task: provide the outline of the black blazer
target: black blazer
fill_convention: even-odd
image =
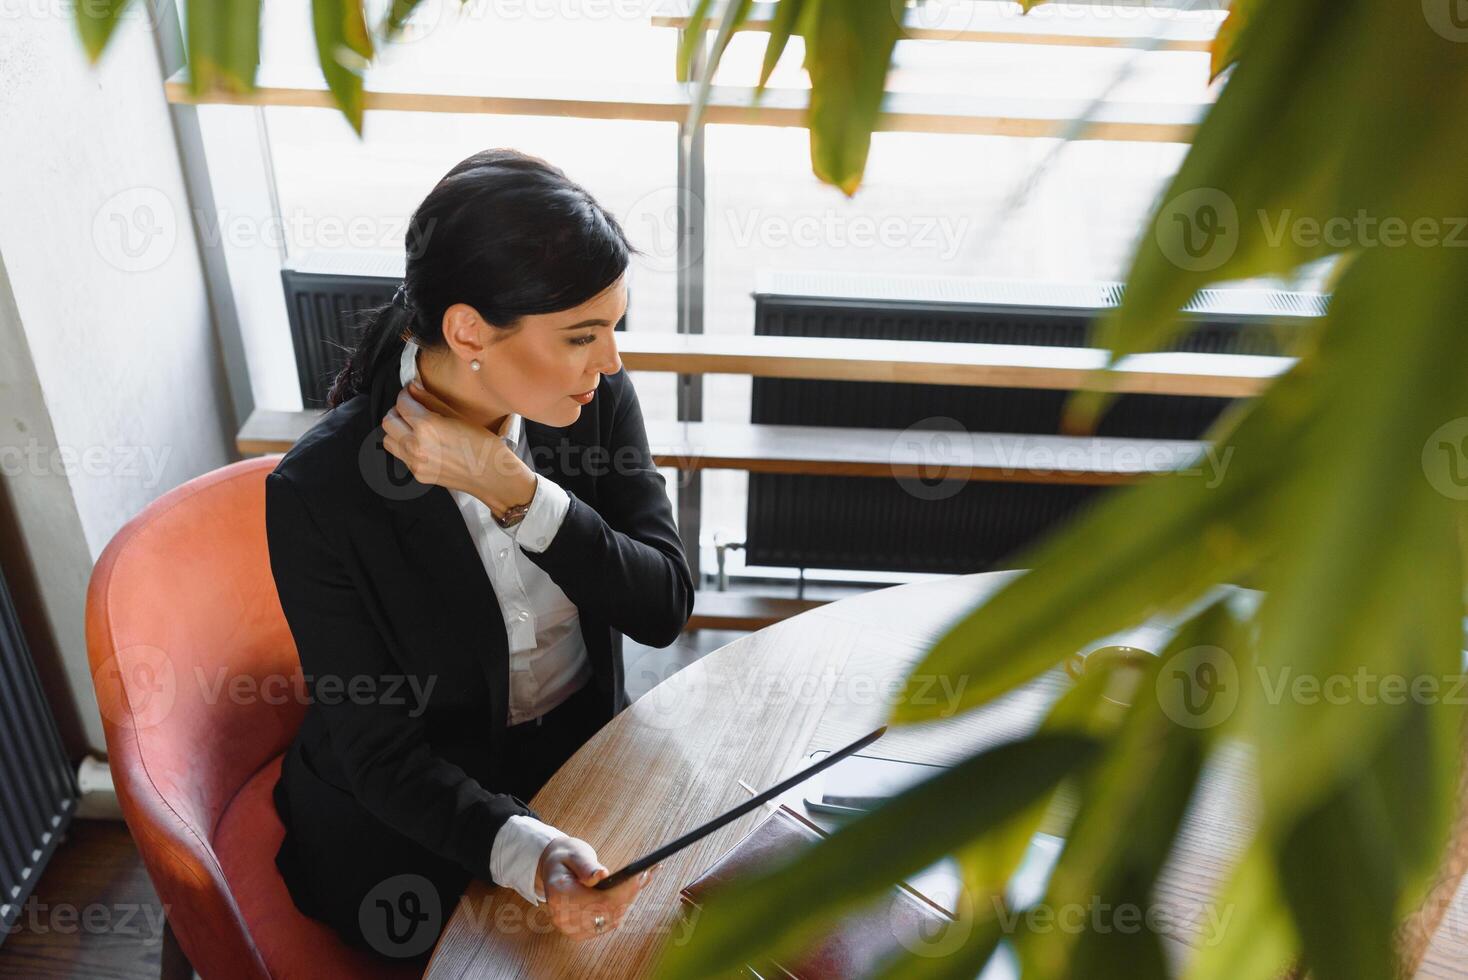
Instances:
[[[504,761],[496,757],[508,716],[508,641],[498,602],[464,519],[446,487],[418,483],[404,464],[385,450],[380,422],[400,392],[397,358],[388,358],[364,391],[328,413],[285,454],[266,482],[266,522],[272,571],[312,698],[285,762],[275,796],[288,836],[276,862],[303,911],[343,922],[356,918],[355,898],[341,897],[350,907],[324,908],[338,889],[309,889],[309,880],[356,861],[378,861],[380,868],[402,867],[406,856],[372,852],[410,842],[487,882],[493,837],[511,815],[537,815],[522,800],[495,787]],[[560,429],[524,420],[533,469],[566,488],[570,507],[549,548],[529,555],[576,604],[593,674],[600,724],[628,705],[621,654],[623,633],[640,643],[665,647],[677,637],[691,614],[694,589],[661,474],[653,466],[636,391],[625,371],[602,377],[596,396],[572,425]],[[345,828],[385,826],[400,834],[351,840]],[[324,854],[339,842],[357,854]],[[428,703],[415,704],[413,679]]]

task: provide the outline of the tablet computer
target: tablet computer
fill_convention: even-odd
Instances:
[[[591,887],[601,889],[608,889],[658,863],[748,812],[753,810],[808,778],[879,739],[886,731],[885,725],[830,753],[830,754],[772,787],[759,793],[729,810],[609,875]]]

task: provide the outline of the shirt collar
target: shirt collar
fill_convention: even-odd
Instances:
[[[420,347],[413,340],[407,340],[400,358],[399,373],[400,383],[405,386],[412,381],[418,379],[417,358]],[[523,417],[518,413],[510,413],[498,434],[514,449],[518,448],[523,432]]]

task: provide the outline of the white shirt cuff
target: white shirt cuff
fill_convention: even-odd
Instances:
[[[525,517],[513,528],[516,542],[527,551],[541,553],[549,546],[568,512],[570,501],[568,492],[554,481],[536,473],[537,488]]]
[[[531,816],[516,815],[510,817],[496,835],[492,847],[490,862],[490,872],[496,884],[513,888],[528,902],[534,905],[545,902],[544,890],[536,888],[536,875],[541,855],[550,841],[565,834]]]

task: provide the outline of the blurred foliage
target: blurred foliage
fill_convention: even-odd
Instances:
[[[1222,896],[1233,925],[1185,965],[1193,978],[1268,976],[1296,960],[1316,977],[1379,980],[1400,971],[1397,928],[1420,904],[1447,847],[1462,759],[1462,664],[1464,500],[1468,498],[1468,183],[1468,22],[1451,0],[1398,5],[1372,0],[1237,0],[1218,36],[1210,69],[1224,84],[1140,238],[1121,304],[1102,324],[1100,343],[1116,358],[1164,346],[1183,325],[1178,311],[1206,284],[1263,275],[1286,276],[1319,259],[1337,262],[1329,314],[1301,341],[1294,366],[1264,393],[1227,414],[1208,436],[1229,464],[1217,486],[1175,475],[1116,492],[1018,562],[1029,569],[941,636],[913,673],[944,676],[972,710],[1030,682],[1091,641],[1166,616],[1177,632],[1119,717],[1087,674],[1034,734],[975,756],[846,826],[793,863],[721,893],[690,942],[666,949],[663,976],[704,978],[798,946],[834,916],[947,853],[960,857],[969,937],[946,957],[911,955],[887,965],[886,977],[972,977],[1002,937],[1014,942],[1028,977],[1164,977],[1170,969],[1155,931],[1002,934],[1003,887],[1040,819],[1064,797],[1076,802],[1046,902],[1147,902],[1201,776],[1223,751],[1245,750],[1259,804],[1259,826]],[[808,119],[814,173],[850,196],[859,186],[905,6],[898,0],[778,0],[771,23],[759,91],[792,36],[802,37],[812,89]],[[258,62],[260,0],[187,0],[187,44],[194,92],[250,89]],[[324,75],[343,113],[361,131],[363,69],[379,46],[401,29],[418,0],[396,0],[383,24],[369,29],[360,0],[313,0],[313,22]],[[694,17],[720,17],[709,56],[694,58],[695,31],[680,51],[679,78],[698,72],[697,113],[723,50],[754,9],[749,1],[697,0]],[[90,58],[99,58],[127,0],[77,5],[78,28]],[[1070,401],[1067,428],[1087,432],[1109,405],[1105,372]],[[1242,580],[1261,587],[1263,599],[1241,613],[1217,598],[1219,588]],[[892,711],[893,724],[928,723],[937,709],[903,697]],[[1428,686],[1390,697],[1390,678]],[[1336,679],[1348,679],[1346,697],[1327,696]]]
[[[1258,827],[1221,897],[1232,925],[1182,967],[1192,978],[1271,977],[1295,963],[1316,977],[1378,980],[1406,970],[1394,937],[1430,887],[1448,846],[1463,752],[1463,610],[1463,501],[1468,498],[1468,188],[1460,170],[1468,147],[1468,26],[1449,3],[1393,5],[1367,0],[1237,0],[1217,38],[1210,69],[1224,84],[1140,239],[1121,304],[1102,324],[1099,341],[1116,358],[1165,346],[1184,325],[1178,310],[1210,283],[1269,275],[1287,277],[1316,260],[1336,261],[1329,313],[1301,339],[1293,367],[1259,397],[1235,407],[1207,436],[1230,465],[1218,485],[1172,476],[1116,492],[1016,563],[1029,569],[952,627],[912,672],[963,690],[962,711],[980,707],[1032,681],[1090,642],[1160,618],[1177,634],[1124,721],[1065,776],[1081,800],[1044,902],[1047,906],[1131,902],[1145,908],[1201,775],[1222,753],[1244,751],[1260,812]],[[664,951],[663,977],[708,977],[778,946],[724,910],[754,905],[800,911],[780,935],[807,934],[832,918],[857,880],[869,892],[872,829],[887,828],[882,867],[917,869],[932,816],[984,802],[970,835],[949,853],[1010,855],[1034,827],[1033,782],[996,781],[913,812],[901,796],[824,840],[820,869],[796,861],[776,878],[740,882],[710,904],[691,942]],[[1026,977],[1165,977],[1174,972],[1154,931],[1010,932]],[[851,150],[871,133],[868,101],[857,91],[810,120],[816,174],[849,191],[865,157]],[[972,977],[1001,936],[976,910],[1002,900],[1004,875],[965,873],[971,943],[944,958],[911,954],[885,975]],[[862,5],[801,0],[796,31],[808,38],[857,36]],[[1110,402],[1104,372],[1068,406],[1068,430],[1090,432]],[[875,31],[857,49],[807,45],[807,63],[845,56],[889,64],[888,36]],[[1237,617],[1209,597],[1241,580],[1261,587],[1261,600]],[[889,720],[902,725],[934,721],[936,708],[902,697]],[[828,64],[810,74],[861,88],[873,72]],[[1013,817],[996,824],[998,797],[1012,799]],[[1027,738],[992,751],[1027,749]]]

